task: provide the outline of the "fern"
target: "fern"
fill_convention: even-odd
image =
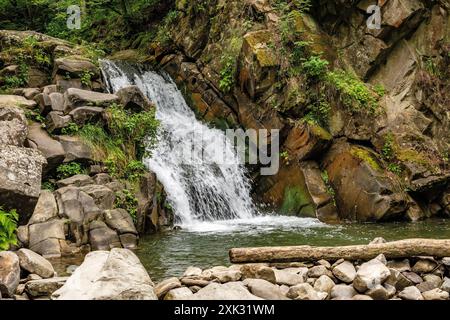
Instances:
[[[8,250],[11,245],[17,245],[17,239],[15,231],[16,231],[18,222],[19,216],[16,210],[4,211],[0,206],[0,250]]]

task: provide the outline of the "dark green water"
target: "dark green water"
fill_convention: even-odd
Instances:
[[[450,220],[432,220],[415,223],[354,224],[332,226],[323,224],[314,219],[307,219],[287,217],[266,217],[243,220],[209,223],[201,223],[194,226],[185,226],[182,230],[144,237],[140,242],[140,249],[136,252],[154,281],[159,281],[167,277],[182,275],[185,269],[191,265],[203,268],[219,265],[229,265],[228,250],[234,247],[302,245],[334,246],[356,244],[366,244],[377,237],[382,237],[389,241],[410,238],[450,238]]]

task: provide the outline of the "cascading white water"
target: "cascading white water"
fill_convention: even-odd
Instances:
[[[250,186],[243,167],[240,163],[231,142],[227,140],[222,131],[208,127],[196,119],[194,112],[190,109],[173,81],[166,74],[140,70],[134,67],[123,65],[107,60],[101,61],[102,71],[111,92],[116,92],[123,87],[131,85],[137,85],[157,107],[156,117],[161,123],[157,146],[151,151],[152,155],[143,162],[155,173],[164,186],[179,223],[193,226],[194,222],[239,219],[247,219],[254,216],[254,208],[250,195]],[[211,151],[211,148],[222,152],[222,161],[216,159],[217,154]],[[183,158],[188,150],[190,159]]]

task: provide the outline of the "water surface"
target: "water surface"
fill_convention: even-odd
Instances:
[[[164,278],[182,275],[185,269],[191,265],[203,268],[219,265],[229,265],[228,250],[234,247],[302,245],[331,246],[359,244],[366,244],[377,237],[382,237],[389,241],[411,238],[430,238],[439,239],[450,238],[450,220],[431,220],[415,223],[348,224],[331,226],[321,223],[315,219],[277,216],[235,220],[198,223],[194,225],[185,225],[183,230],[172,231],[155,235],[150,235],[141,239],[137,254],[153,279],[159,281]]]

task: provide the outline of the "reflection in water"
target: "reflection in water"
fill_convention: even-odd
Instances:
[[[208,223],[202,224],[178,231],[172,231],[167,233],[147,236],[142,239],[137,253],[152,278],[156,281],[172,276],[180,276],[188,266],[194,265],[202,268],[206,268],[216,265],[229,265],[228,250],[235,247],[302,245],[332,246],[356,244],[366,244],[377,237],[382,237],[389,241],[411,238],[450,238],[450,222],[446,220],[437,220],[415,223],[351,224],[331,226],[323,224],[314,219],[286,217],[268,217],[251,219]]]

